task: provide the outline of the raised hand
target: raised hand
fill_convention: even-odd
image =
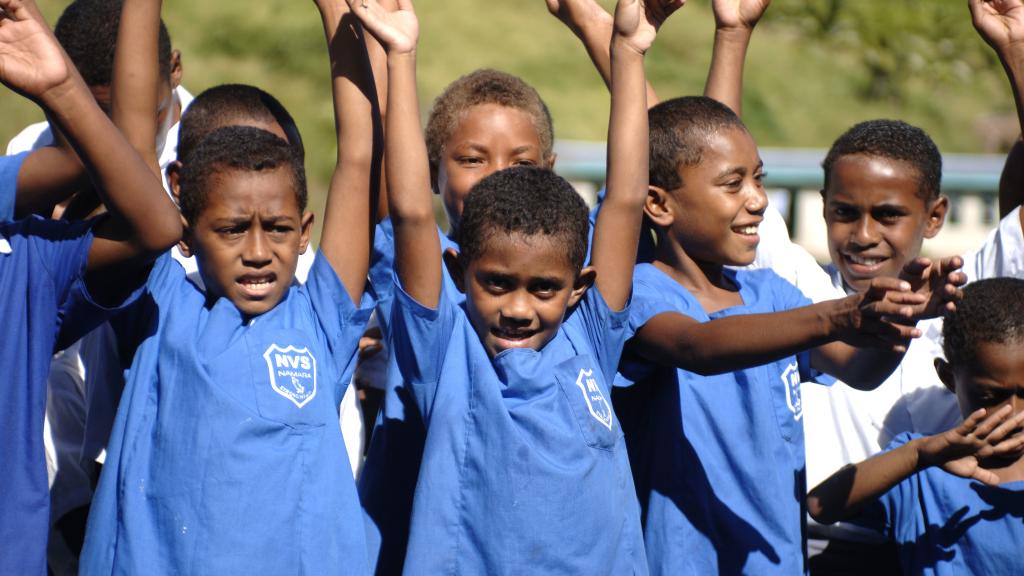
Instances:
[[[671,14],[685,4],[685,0],[620,0],[616,6],[614,17],[614,33],[629,46],[641,54],[645,54],[652,44],[660,27]]]
[[[43,23],[35,19],[25,0],[0,0],[0,82],[17,92],[31,99],[37,99],[47,91],[68,80],[69,70],[61,49],[52,34]]]
[[[834,328],[834,333],[839,340],[854,346],[890,349],[896,352],[905,352],[909,340],[920,336],[920,331],[907,323],[915,308],[923,305],[925,297],[911,291],[909,283],[894,278],[880,277],[872,280],[871,285],[864,293],[850,296],[836,301],[836,307],[831,318]]]
[[[604,23],[610,25],[612,21],[611,15],[595,0],[545,0],[549,12],[557,18],[578,36],[582,35],[587,27],[595,23]]]
[[[969,6],[974,27],[986,42],[1002,56],[1012,49],[1024,49],[1024,5],[1021,0],[969,0]]]
[[[353,13],[357,16],[364,26],[381,44],[387,52],[396,54],[413,53],[417,45],[419,29],[418,21],[411,0],[398,0],[397,10],[391,11],[384,7],[376,0],[346,0]]]
[[[955,311],[957,302],[963,297],[961,288],[966,282],[966,275],[960,272],[964,261],[958,256],[933,261],[923,257],[919,257],[907,263],[901,272],[900,278],[910,283],[913,292],[924,297],[923,302],[914,308],[912,315],[915,320],[940,316],[944,313]]]
[[[741,29],[752,30],[768,8],[771,0],[712,0],[712,6],[717,29]]]
[[[983,408],[972,413],[960,426],[940,434],[923,438],[918,448],[919,465],[930,466],[939,466],[949,473],[966,478],[972,478],[988,484],[998,484],[999,478],[995,473],[980,466],[980,462],[988,458],[1018,451],[1024,444],[1024,433],[1017,431],[1024,423],[1024,412],[1014,414],[1012,407],[1007,405],[992,413]]]

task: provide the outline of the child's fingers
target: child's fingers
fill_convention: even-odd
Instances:
[[[1005,421],[1008,416],[1012,413],[1012,408],[1008,405],[1001,408],[987,417],[978,424],[971,433],[975,438],[983,440],[987,439],[998,426]]]
[[[987,413],[987,409],[984,408],[980,408],[969,415],[960,426],[956,428],[956,432],[960,435],[965,436],[969,435],[982,419],[984,419]]]
[[[998,485],[1000,480],[998,475],[991,471],[979,466],[973,471],[972,478],[989,485]]]
[[[997,444],[1009,435],[1015,430],[1020,427],[1024,413],[1013,415],[1011,406],[1005,406],[996,414],[1005,413],[999,420],[1000,423],[986,436],[986,440],[991,444]]]

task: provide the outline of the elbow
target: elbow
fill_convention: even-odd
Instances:
[[[812,519],[823,525],[830,525],[836,523],[839,519],[834,514],[830,514],[813,490],[806,498],[807,510]]]
[[[169,211],[161,210],[159,216],[148,220],[144,226],[136,229],[136,241],[139,249],[144,252],[155,256],[165,252],[181,239],[183,230],[180,214],[176,208]]]

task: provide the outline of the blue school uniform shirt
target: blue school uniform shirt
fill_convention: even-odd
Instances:
[[[187,279],[184,269],[166,253],[156,264],[148,284],[148,305],[138,311],[141,342],[128,375],[108,447],[106,463],[93,501],[81,563],[82,574],[364,574],[368,571],[362,515],[338,422],[338,409],[370,309],[355,307],[325,256],[318,254],[305,286],[292,285],[274,309],[247,321],[226,297],[207,304],[206,295]]]
[[[0,157],[0,222],[7,222],[13,220],[17,189],[16,185],[18,172],[29,153],[25,152],[17,155]]]
[[[609,387],[624,340],[629,311],[611,312],[594,287],[570,313],[552,340],[540,350],[516,349],[503,351],[491,360],[462,309],[443,290],[436,310],[425,308],[399,289],[394,306],[394,354],[427,431],[411,521],[404,574],[646,574],[637,503],[620,426],[610,406]]]
[[[993,486],[950,474],[938,467],[931,467],[906,478],[865,508],[852,522],[878,531],[896,543],[904,574],[933,576],[990,575],[1024,574],[1024,482],[1011,482]],[[923,435],[915,433],[902,433],[885,450],[891,450]]]
[[[426,431],[407,384],[400,375],[395,354],[390,352],[384,400],[381,406],[359,482],[360,499],[364,508],[371,571],[377,574],[401,574],[404,564],[413,498],[422,458]],[[377,317],[389,352],[394,349],[390,340],[392,311],[396,290],[394,279],[394,235],[392,222],[388,217],[378,225],[374,238],[374,252],[369,276],[377,299]],[[466,297],[457,289],[445,266],[443,271],[444,293],[454,304],[461,304]],[[450,248],[458,250],[459,246],[438,228],[438,236],[442,252]]]
[[[85,319],[72,325],[64,319],[83,307],[93,307],[93,313],[86,316],[98,322],[99,312],[114,312],[93,302],[83,279],[92,239],[91,222],[66,222],[32,218],[0,224],[0,315],[6,329],[0,349],[0,364],[4,371],[0,418],[0,519],[0,574],[46,575],[46,552],[49,521],[49,494],[43,444],[43,428],[47,376],[59,331],[80,336],[96,325],[87,325]],[[17,173],[25,154],[12,157],[0,157],[0,205],[6,197],[13,204]]]
[[[805,487],[803,427],[799,383],[814,377],[807,352],[760,366],[712,376],[703,376],[683,370],[624,360],[617,385],[637,384],[625,393],[642,395],[643,415],[631,414],[626,430],[638,492],[643,510],[646,550],[651,573],[668,575],[745,574],[802,574],[805,570],[803,538]],[[719,317],[782,311],[811,303],[801,292],[769,270],[725,270],[724,275],[738,287],[744,304],[707,315],[694,296],[652,264],[639,264],[635,271],[630,329],[633,333],[654,316],[668,312],[680,313],[702,322]]]

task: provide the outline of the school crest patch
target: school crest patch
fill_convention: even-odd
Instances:
[[[268,367],[271,386],[275,392],[294,403],[300,409],[308,403],[315,397],[317,388],[316,377],[316,360],[307,348],[297,348],[290,345],[285,348],[273,343],[263,355]]]
[[[788,408],[794,416],[794,420],[800,420],[802,416],[802,403],[800,389],[800,380],[799,367],[797,363],[793,362],[788,365],[781,375],[786,394],[786,402]]]
[[[582,394],[591,415],[599,422],[611,431],[613,415],[610,405],[593,376],[593,370],[581,369],[577,378],[576,383]]]

